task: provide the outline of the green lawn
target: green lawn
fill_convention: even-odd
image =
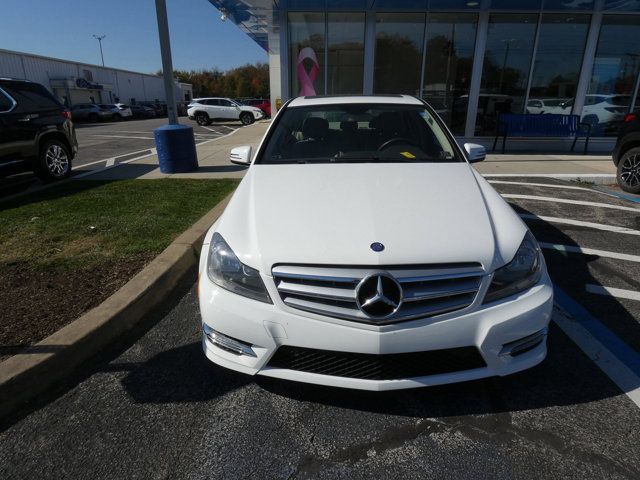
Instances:
[[[156,180],[92,181],[73,181],[47,189],[35,194],[0,203],[0,265],[21,265],[30,269],[64,270],[93,267],[108,262],[142,254],[158,254],[174,239],[230,193],[238,184],[238,180],[226,179],[218,180],[160,179]]]

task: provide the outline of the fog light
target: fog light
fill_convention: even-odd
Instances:
[[[209,327],[207,324],[203,324],[203,331],[209,341],[218,347],[224,350],[237,355],[245,355],[253,357],[258,357],[252,349],[251,345],[236,339],[229,337],[218,332]]]
[[[543,342],[546,338],[548,330],[545,328],[533,334],[515,341],[504,344],[499,354],[501,356],[509,356],[514,357],[525,353],[533,349]]]

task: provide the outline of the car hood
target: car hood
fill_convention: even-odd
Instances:
[[[259,108],[251,106],[240,106],[240,107],[242,111],[257,112],[261,112],[261,110]]]
[[[274,264],[282,263],[342,265],[399,265],[467,262],[480,262],[488,272],[503,265],[512,259],[526,231],[526,226],[485,180],[467,163],[393,163],[389,164],[324,164],[252,165],[215,227],[243,262],[269,275]],[[369,247],[375,241],[385,245],[384,251],[376,253]]]

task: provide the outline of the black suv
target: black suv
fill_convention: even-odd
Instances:
[[[614,163],[617,167],[617,180],[620,187],[627,192],[636,194],[640,194],[640,116],[635,113],[625,115],[624,120],[620,127],[615,147],[612,154]]]
[[[67,178],[71,172],[71,162],[77,152],[78,146],[70,112],[42,85],[30,81],[0,78],[0,175],[14,174],[26,170],[33,170],[39,178],[46,182]]]

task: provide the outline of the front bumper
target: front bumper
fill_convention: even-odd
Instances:
[[[204,334],[202,340],[205,354],[213,363],[241,372],[325,385],[366,390],[391,390],[459,382],[494,376],[504,376],[535,366],[546,357],[546,341],[516,356],[505,355],[505,345],[546,329],[550,320],[553,302],[553,289],[548,275],[545,271],[538,285],[521,294],[484,306],[480,304],[488,283],[484,281],[475,303],[464,311],[428,318],[381,326],[357,323],[322,316],[293,309],[283,304],[270,277],[264,277],[265,283],[274,304],[266,304],[231,293],[213,284],[204,274],[200,276],[199,287],[200,308],[203,323],[221,333],[250,344],[255,356],[237,355],[214,345]],[[281,345],[324,350],[370,354],[388,354],[450,349],[471,346],[476,347],[486,363],[486,367],[428,376],[387,380],[369,380],[317,374],[268,366],[269,361]]]

